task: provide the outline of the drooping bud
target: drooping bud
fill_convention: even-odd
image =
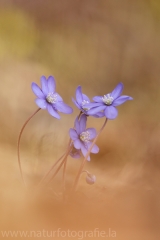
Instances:
[[[86,182],[91,185],[95,183],[96,179],[96,176],[88,173],[86,177]]]

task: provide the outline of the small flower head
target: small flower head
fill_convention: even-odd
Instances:
[[[85,114],[82,114],[79,120],[76,117],[75,124],[75,129],[73,129],[71,128],[69,132],[70,136],[70,137],[73,141],[74,148],[81,151],[84,157],[85,157],[92,143],[91,140],[93,140],[96,136],[96,131],[94,128],[90,128],[86,129],[86,125],[87,117]],[[91,152],[92,153],[98,153],[99,151],[99,149],[97,145],[95,144],[92,149]],[[88,161],[90,160],[90,156],[89,155],[87,159]]]
[[[90,108],[89,112],[88,110],[88,114],[96,114],[100,112],[104,111],[104,115],[107,116],[105,117],[111,120],[116,118],[118,114],[118,109],[117,111],[116,106],[120,105],[129,100],[132,100],[133,98],[129,96],[124,95],[120,96],[122,92],[123,88],[123,84],[121,83],[119,83],[112,92],[107,94],[103,96],[96,96],[93,98],[94,102],[89,104],[86,104],[86,107]]]
[[[81,110],[84,114],[93,116],[94,117],[101,118],[99,117],[104,117],[104,113],[100,112],[99,112],[96,114],[88,114],[88,111],[91,109],[86,105],[90,103],[90,99],[84,94],[82,92],[81,86],[78,86],[76,90],[76,100],[72,99],[74,104],[76,105],[79,110],[80,108],[80,112]]]
[[[96,181],[96,176],[89,173],[88,173],[86,177],[86,182],[91,185],[95,183]]]
[[[56,92],[56,85],[55,80],[51,75],[47,80],[46,77],[42,76],[41,79],[41,88],[35,83],[33,81],[31,88],[32,86],[32,90],[37,97],[37,98],[35,101],[39,108],[44,109],[48,109],[46,110],[50,113],[49,114],[58,119],[60,119],[60,116],[58,112],[60,112],[68,114],[72,113],[73,109],[63,102],[63,100],[60,95]]]

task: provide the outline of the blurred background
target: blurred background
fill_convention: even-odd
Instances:
[[[0,99],[1,103],[0,112],[0,126],[1,130],[0,139],[0,189],[1,229],[50,229],[54,230],[59,227],[76,230],[93,230],[97,227],[103,230],[110,228],[117,232],[117,239],[157,240],[159,235],[160,193],[159,187],[160,179],[160,130],[159,125],[160,113],[159,109],[160,93],[160,0],[123,0],[119,1],[107,0],[30,0],[26,1],[18,0],[0,0]],[[64,152],[69,138],[68,129],[73,126],[74,120],[78,112],[72,101],[77,86],[81,84],[83,92],[91,98],[96,95],[103,95],[112,91],[119,82],[124,82],[124,95],[132,96],[135,100],[118,107],[119,115],[114,121],[109,121],[105,129],[99,138],[97,143],[100,148],[99,154],[91,157],[91,162],[86,164],[86,169],[97,176],[97,182],[93,187],[85,184],[85,176],[82,176],[78,190],[79,196],[64,206],[53,198],[46,197],[31,198],[34,182],[39,180],[56,159]],[[24,122],[37,108],[34,101],[35,97],[31,90],[31,82],[39,84],[41,75],[53,75],[57,83],[57,92],[62,95],[65,102],[74,108],[73,115],[63,115],[60,121],[53,118],[44,110],[40,111],[28,124],[22,137],[21,148],[22,165],[27,183],[32,188],[26,192],[22,187],[17,161],[16,149],[18,135]],[[70,158],[67,167],[67,187],[71,186],[80,165],[81,160],[75,160]],[[101,128],[104,119],[89,118],[88,127]],[[57,177],[57,185],[53,187],[61,193],[61,172]]]

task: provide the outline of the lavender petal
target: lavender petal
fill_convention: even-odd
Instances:
[[[77,108],[81,110],[81,108],[77,102],[72,98],[73,103],[75,104]]]
[[[44,109],[48,108],[47,107],[47,104],[46,100],[42,99],[36,99],[35,101],[39,108]]]
[[[81,149],[81,145],[82,145],[80,140],[78,139],[76,139],[76,141],[75,139],[73,143],[75,148],[77,149]]]
[[[78,135],[76,131],[74,131],[76,130],[71,128],[69,131],[70,137],[73,141],[74,140],[78,139]]]
[[[90,135],[89,139],[91,140],[95,138],[97,134],[95,129],[93,128],[89,128],[85,130],[88,132],[89,132],[89,137]]]
[[[105,104],[103,103],[89,102],[91,103],[87,103],[86,102],[85,107],[90,109],[91,108],[100,107],[98,106],[103,106]]]
[[[100,112],[94,115],[93,116],[93,117],[100,118],[101,118],[105,116],[104,112]]]
[[[57,102],[62,102],[63,100],[61,96],[56,92],[55,93]]]
[[[48,104],[47,107],[47,109],[50,115],[58,119],[60,119],[60,115],[55,111],[52,105]]]
[[[117,117],[118,113],[117,109],[113,106],[107,106],[105,110],[105,114],[106,118],[110,119],[111,120],[115,119]]]
[[[111,105],[116,106],[120,105],[129,100],[133,100],[133,98],[129,96],[123,95],[119,97],[113,102],[113,104]]]
[[[82,86],[78,86],[76,90],[76,99],[79,105],[81,105],[81,104],[83,100],[82,92],[81,87]]]
[[[115,100],[118,96],[119,97],[123,90],[123,83],[119,83],[112,92],[111,95]]]
[[[102,96],[96,96],[93,98],[93,102],[94,101],[98,103],[103,103]]]
[[[73,109],[69,106],[63,102],[56,102],[55,104],[56,108],[58,111],[63,113],[70,114],[73,112]]]
[[[37,84],[33,82],[31,86],[32,90],[34,93],[38,98],[45,99],[45,97],[43,93]]]
[[[76,130],[78,134],[82,133],[80,131],[80,126],[78,118],[78,116],[75,120],[74,127]]]
[[[85,114],[84,114],[82,115],[81,116],[79,122],[80,133],[84,132],[86,128],[86,126],[87,118]]]
[[[86,95],[82,93],[83,99],[84,100],[89,102],[90,104],[90,100],[87,95]]]
[[[42,90],[45,96],[49,95],[48,94],[48,87],[47,80],[45,76],[42,76],[41,79],[41,84]]]
[[[56,88],[56,85],[55,80],[53,76],[49,76],[48,81],[47,79],[48,83],[48,89],[50,93],[54,93]]]
[[[81,144],[81,150],[84,157],[86,157],[86,156],[88,152],[87,148],[83,145],[85,144]],[[90,156],[88,156],[87,160],[90,161]]]
[[[106,107],[106,105],[102,105],[91,109],[87,112],[89,115],[97,114],[99,112],[103,111]]]

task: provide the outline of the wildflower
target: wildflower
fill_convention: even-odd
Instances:
[[[86,104],[86,107],[91,109],[88,112],[88,114],[96,114],[99,112],[104,111],[106,118],[111,119],[111,120],[116,118],[118,114],[118,109],[117,111],[116,106],[120,105],[128,100],[132,100],[133,98],[129,96],[124,95],[120,96],[120,95],[122,92],[123,88],[123,84],[121,83],[119,83],[112,92],[103,96],[96,96],[93,98],[94,102],[89,104]]]
[[[86,95],[82,93],[81,86],[78,86],[76,90],[76,99],[75,101],[72,97],[72,100],[77,107],[81,111],[85,114],[87,115],[91,115],[98,118],[103,117],[104,117],[104,113],[103,112],[99,112],[96,114],[88,114],[88,111],[91,109],[86,106],[86,105],[90,103],[90,99]]]
[[[70,136],[73,141],[73,146],[74,144],[75,149],[81,150],[82,153],[84,157],[85,157],[92,143],[91,140],[93,140],[96,136],[96,131],[94,128],[90,128],[86,129],[86,125],[87,117],[85,114],[82,114],[79,120],[76,117],[75,124],[75,129],[73,129],[71,128],[69,132]],[[98,153],[99,151],[99,149],[97,145],[95,144],[92,149],[91,152],[92,153]],[[87,160],[90,161],[90,156],[88,156]]]
[[[49,114],[58,119],[60,119],[60,116],[58,112],[60,112],[68,114],[72,113],[72,108],[68,106],[68,105],[64,103],[62,97],[55,91],[56,89],[56,84],[54,78],[51,76],[49,76],[47,80],[45,76],[42,76],[41,79],[41,88],[35,83],[33,82],[31,86],[32,88],[32,90],[37,97],[37,98],[35,101],[39,108],[44,109],[48,109],[46,110],[50,113]]]

